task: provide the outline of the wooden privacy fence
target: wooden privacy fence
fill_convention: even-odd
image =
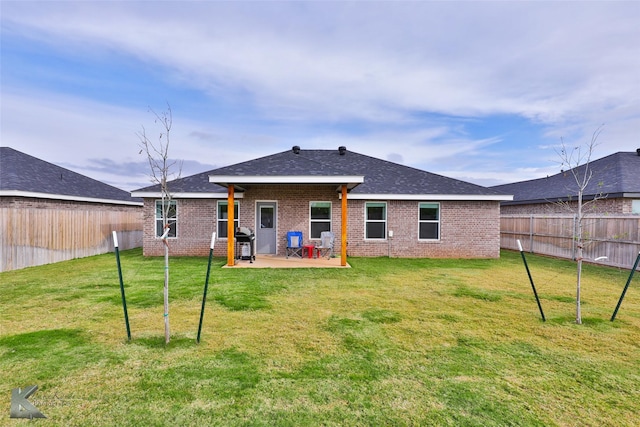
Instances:
[[[119,249],[129,249],[142,246],[142,211],[46,209],[28,208],[0,208],[0,272],[100,254],[113,251],[112,230],[118,231]]]
[[[577,222],[577,218],[573,216],[547,215],[501,215],[501,248],[518,250],[517,240],[520,240],[525,251],[563,258],[575,259],[576,249],[576,242],[574,238]],[[583,219],[583,233],[585,242],[583,258],[589,262],[603,256],[609,258],[597,262],[600,264],[631,269],[640,250],[640,216],[619,216],[591,215]]]

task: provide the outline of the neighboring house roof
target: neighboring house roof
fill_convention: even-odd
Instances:
[[[26,154],[9,147],[0,147],[0,196],[7,196],[28,197],[76,201],[104,203],[134,205],[141,205],[142,200],[132,198],[129,192],[120,189]]]
[[[227,191],[226,187],[211,183],[209,180],[209,174],[213,171],[207,171],[201,173],[176,179],[168,182],[169,190],[173,198],[227,198]],[[160,185],[156,184],[136,190],[131,193],[135,197],[160,197]],[[235,198],[242,198],[237,193]]]
[[[609,198],[616,198],[627,197],[636,198],[640,197],[640,152],[619,152],[590,162],[588,166],[592,174],[591,178],[583,194],[583,200],[589,200],[599,196],[605,196]],[[514,195],[513,201],[504,201],[503,205],[546,203],[575,199],[578,191],[578,186],[572,172],[568,170],[543,178],[490,187],[496,190]],[[582,165],[573,169],[579,177],[583,177],[586,169],[586,165]]]
[[[233,185],[240,190],[255,184],[347,184],[350,189],[349,199],[415,199],[436,198],[440,200],[511,200],[511,196],[500,191],[431,173],[421,170],[342,149],[336,150],[302,150],[298,146],[290,150],[205,172],[194,176],[173,181],[169,184],[170,190],[177,197],[177,192],[188,198],[187,193],[204,193],[222,195],[226,194],[225,186]],[[159,193],[159,185],[133,191],[133,196],[152,197]],[[211,185],[208,187],[204,180],[206,176]]]

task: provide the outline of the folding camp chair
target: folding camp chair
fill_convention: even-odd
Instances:
[[[301,231],[287,231],[287,236],[286,259],[290,256],[294,256],[302,258],[302,251],[303,235]]]
[[[335,237],[334,233],[329,231],[322,231],[321,234],[320,245],[315,247],[319,258],[326,255],[328,259],[332,256],[333,252]]]

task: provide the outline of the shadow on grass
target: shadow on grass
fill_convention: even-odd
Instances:
[[[568,296],[550,295],[540,295],[540,298],[543,299],[565,303],[575,303],[575,297]],[[581,302],[581,304],[585,305],[585,302]]]
[[[182,337],[178,336],[176,337],[172,336],[168,344],[165,343],[165,336],[154,336],[152,337],[132,338],[131,344],[140,345],[147,348],[158,349],[160,348],[165,349],[172,349],[195,347],[197,344],[194,338]]]
[[[196,399],[215,400],[239,397],[251,390],[258,384],[261,378],[260,372],[257,364],[249,354],[230,348],[217,353],[211,356],[185,360],[178,364],[168,367],[153,367],[143,372],[140,381],[139,386],[147,398],[160,399],[176,402],[182,406],[185,402],[191,402]]]
[[[452,294],[457,297],[468,297],[484,301],[492,302],[496,302],[502,300],[502,295],[498,293],[484,290],[471,288],[466,286],[458,286],[457,290]]]
[[[607,331],[613,329],[619,328],[619,325],[616,325],[615,322],[611,322],[609,318],[582,317],[582,325],[577,325],[575,316],[558,316],[560,317],[547,318],[547,323],[556,325],[567,326],[573,325],[581,327],[587,328],[591,328],[595,330],[602,331]]]
[[[374,323],[380,323],[384,324],[391,323],[396,323],[402,320],[402,316],[399,312],[385,309],[372,308],[363,312],[362,317]]]
[[[67,375],[69,371],[84,368],[93,363],[112,362],[117,362],[121,359],[114,353],[107,349],[92,342],[89,335],[79,329],[49,329],[7,336],[0,338],[0,369],[5,375],[12,375],[25,381],[29,378],[36,379],[40,381],[61,375]]]

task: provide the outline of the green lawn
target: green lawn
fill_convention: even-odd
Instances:
[[[574,324],[575,265],[570,262],[527,256],[548,321],[542,322],[519,253],[504,252],[500,260],[349,259],[352,269],[221,269],[224,259],[214,259],[201,344],[196,339],[207,258],[175,258],[171,260],[170,311],[172,342],[165,347],[162,310],[163,259],[142,257],[140,250],[122,252],[122,262],[133,341],[127,342],[114,253],[0,274],[0,425],[23,425],[8,415],[12,388],[39,385],[39,390],[29,399],[49,418],[41,424],[72,426],[100,425],[341,426],[636,426],[640,411],[640,273],[635,277],[614,323],[609,320],[630,272],[586,265],[583,277],[583,325]]]

